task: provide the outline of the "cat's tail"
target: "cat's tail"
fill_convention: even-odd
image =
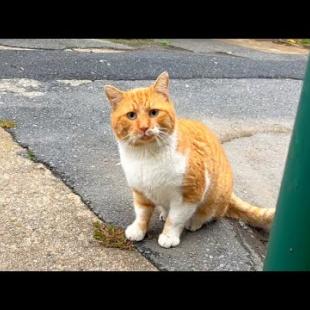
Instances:
[[[274,217],[275,212],[275,208],[262,208],[254,206],[244,201],[238,197],[233,193],[232,194],[230,204],[226,214],[226,216],[231,218],[240,219],[250,225],[257,227],[263,228],[269,231]]]

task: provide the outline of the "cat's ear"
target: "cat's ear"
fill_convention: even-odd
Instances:
[[[123,92],[115,87],[110,85],[105,85],[104,88],[105,93],[107,97],[113,108],[115,108],[118,103],[123,99]]]
[[[157,92],[161,93],[166,96],[169,97],[169,76],[167,71],[166,71],[162,73],[158,76],[158,77],[154,84],[154,90]]]

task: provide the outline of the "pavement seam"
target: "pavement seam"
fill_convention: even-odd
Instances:
[[[242,229],[242,227],[238,222],[234,225],[233,223],[232,225],[233,229],[236,234],[236,236],[235,234],[237,240],[244,250],[248,253],[247,255],[250,262],[251,267],[251,271],[257,271],[257,267],[256,269],[257,264],[254,259],[254,256],[259,256],[256,252],[256,251],[251,248],[251,247],[245,240],[242,236],[240,229]],[[259,258],[262,263],[262,260],[260,256]],[[235,226],[236,224],[238,227],[238,228]]]
[[[21,50],[40,51],[69,51],[80,52],[76,49],[84,50],[83,49],[87,50],[92,49],[99,49],[115,51],[122,51],[126,52],[128,51],[132,51],[131,49],[119,48],[99,48],[95,47],[83,48],[71,47],[73,48],[68,47],[60,48],[46,48],[40,47],[42,48],[34,47],[30,47],[24,48],[22,47],[12,46],[4,44],[0,44],[0,50],[2,46],[3,47],[8,48],[8,50]]]
[[[277,127],[279,128],[264,129],[264,128],[261,130],[257,129],[249,130],[241,130],[240,132],[230,133],[226,134],[225,136],[220,139],[221,143],[224,144],[238,139],[247,138],[254,136],[258,134],[268,133],[281,134],[290,134],[292,130],[289,128],[281,126]]]
[[[94,214],[96,215],[96,216],[101,222],[111,224],[111,223],[105,221],[98,212],[97,212],[90,206],[90,202],[82,197],[63,177],[61,174],[52,167],[51,167],[49,163],[36,157],[35,158],[34,162],[42,164],[45,168],[51,172],[53,176],[63,183],[72,193],[80,198],[82,203]],[[27,151],[31,150],[29,146],[25,143],[18,141],[14,132],[8,129],[4,129],[5,131],[9,133],[12,138],[12,140]],[[139,253],[150,262],[150,264],[156,268],[156,270],[160,268],[151,260],[139,250],[137,246],[134,243],[135,250]],[[35,157],[35,152],[34,155]]]
[[[260,80],[264,79],[269,80],[290,80],[303,81],[303,78],[285,77],[274,77],[266,76],[252,77],[245,76],[241,77],[187,77],[189,78],[183,77],[180,78],[176,77],[171,77],[170,81],[171,80],[185,81],[192,80],[243,80],[241,79],[248,80],[248,79],[255,80]],[[140,79],[120,78],[117,79],[108,77],[104,79],[88,79],[86,78],[81,80],[88,80],[93,82],[100,81],[129,81],[133,82],[138,81],[153,81],[153,77],[148,77],[146,78],[144,77]],[[56,79],[40,79],[38,78],[35,80],[47,82],[51,81]],[[64,78],[62,79],[68,80],[71,78]],[[76,78],[72,78],[72,80],[77,80]],[[26,78],[27,80],[27,77],[20,77],[22,78]],[[11,78],[6,78],[9,79]]]

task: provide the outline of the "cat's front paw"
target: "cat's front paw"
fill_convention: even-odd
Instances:
[[[133,223],[127,227],[125,231],[125,234],[126,238],[132,241],[140,241],[144,239],[146,232],[141,229],[138,224]]]
[[[170,235],[162,233],[159,237],[158,242],[161,247],[168,248],[176,246],[180,243],[180,238],[174,235]]]

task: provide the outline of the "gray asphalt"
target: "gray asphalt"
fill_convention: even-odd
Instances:
[[[28,40],[22,39],[0,39],[0,45],[11,47],[25,48],[36,49],[41,49],[60,50],[76,48],[105,48],[125,50],[131,50],[132,48],[128,46],[122,44],[114,43],[110,41],[102,39],[26,39]]]
[[[103,94],[103,84],[110,83],[124,89],[147,85],[152,81],[104,81],[91,82],[78,86],[71,86],[55,81],[44,82],[36,87],[25,87],[22,93],[17,94],[16,90],[8,91],[0,96],[0,117],[15,119],[18,127],[12,131],[18,142],[31,148],[39,160],[44,162],[81,196],[98,215],[105,221],[125,227],[133,220],[133,212],[131,204],[131,196],[121,169],[116,145],[109,124],[109,106]],[[243,120],[255,119],[262,120],[270,118],[293,121],[300,93],[301,81],[294,80],[242,79],[205,79],[171,80],[171,92],[180,115],[205,121],[210,117],[229,120],[233,118]],[[265,250],[265,246],[259,239],[247,240],[249,233],[245,234],[242,227],[234,221],[224,220],[216,222],[195,233],[185,233],[180,246],[169,250],[158,247],[157,239],[162,224],[154,217],[150,234],[146,240],[137,244],[138,249],[158,267],[162,270],[261,270]],[[27,97],[27,91],[43,92],[41,96],[31,98]],[[140,64],[131,67],[136,73],[143,71],[145,66]],[[173,65],[178,70],[178,64]],[[42,70],[37,66],[37,71]]]
[[[148,49],[150,50],[129,51],[122,53],[105,53],[101,54],[58,50],[27,50],[23,51],[17,50],[1,50],[0,55],[0,78],[26,78],[44,81],[59,79],[122,80],[149,80],[167,69],[172,79],[225,78],[252,78],[303,79],[306,65],[306,58],[298,56],[288,59],[278,56],[277,60],[259,60],[246,57],[239,57],[223,55],[199,54],[183,51],[165,51]]]

